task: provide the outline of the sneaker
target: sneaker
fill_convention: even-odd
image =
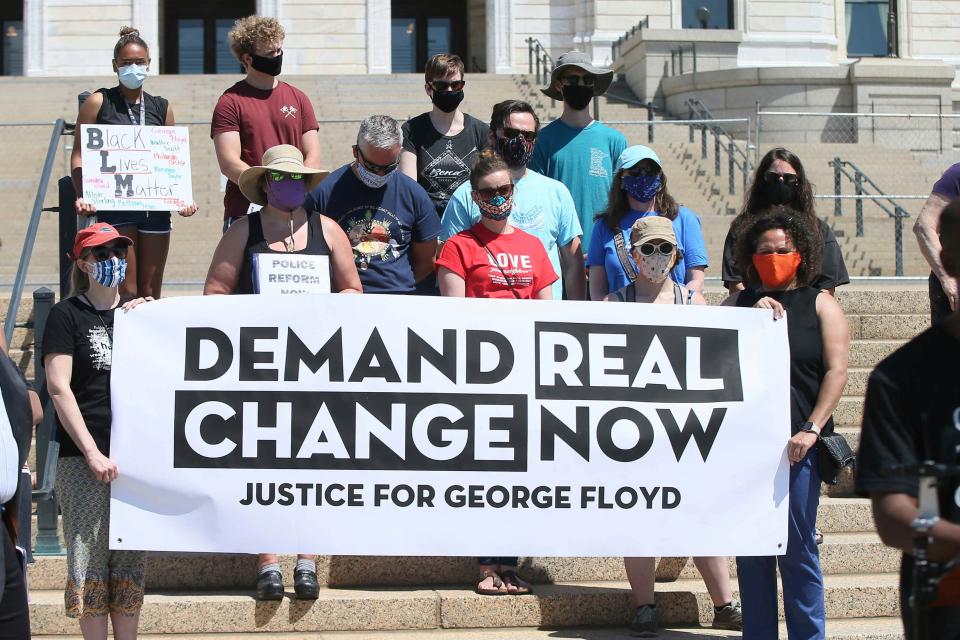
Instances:
[[[282,600],[284,594],[284,590],[281,573],[275,570],[271,570],[259,574],[257,584],[257,598],[260,600]]]
[[[656,608],[651,605],[645,605],[637,607],[635,615],[629,627],[634,636],[646,638],[657,638],[658,632],[656,621]]]
[[[719,629],[735,631],[743,631],[743,625],[741,604],[735,601],[730,604],[723,606],[720,610],[715,610],[715,614],[712,626],[715,629]]]
[[[318,599],[319,593],[319,588],[317,575],[315,571],[303,569],[294,572],[294,587],[297,599],[314,600]]]

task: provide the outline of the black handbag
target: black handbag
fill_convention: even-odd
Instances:
[[[840,472],[845,466],[855,466],[855,454],[842,434],[832,433],[826,435],[821,435],[818,440],[819,453],[818,460],[818,470],[823,482],[832,485],[837,484]]]

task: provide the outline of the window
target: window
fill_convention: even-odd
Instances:
[[[732,0],[682,0],[682,29],[734,29],[734,9]]]
[[[845,0],[845,10],[847,37],[847,55],[855,57],[873,57],[886,56],[888,52],[887,33],[887,23],[889,4],[888,0]]]

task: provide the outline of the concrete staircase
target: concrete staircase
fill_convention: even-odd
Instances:
[[[256,559],[250,555],[150,554],[147,567],[148,593],[140,625],[145,637],[173,634],[198,637],[317,638],[429,639],[436,638],[531,638],[561,637],[597,639],[627,637],[624,627],[633,611],[620,558],[521,558],[521,573],[535,584],[534,596],[483,598],[472,593],[475,567],[471,558],[320,557],[318,567],[324,588],[316,604],[287,599],[279,603],[258,603],[252,598]],[[868,500],[852,496],[852,474],[846,473],[835,487],[824,486],[817,524],[826,536],[820,559],[825,574],[829,639],[890,640],[902,637],[898,617],[897,571],[900,554],[882,545],[874,532]],[[870,370],[882,358],[929,325],[926,292],[920,287],[851,286],[839,289],[838,297],[850,322],[851,339],[849,383],[834,419],[853,447],[858,446],[863,394]],[[689,558],[661,558],[658,563],[657,603],[661,624],[676,631],[660,637],[692,639],[731,636],[701,628],[712,620],[711,602],[701,579]],[[76,637],[78,625],[64,616],[62,592],[66,570],[64,557],[41,557],[30,567],[31,617],[35,636]],[[29,305],[25,305],[18,318],[20,326],[11,345],[14,358],[32,374],[32,338]],[[282,558],[286,579],[292,578],[294,557]],[[707,296],[716,305],[724,295],[716,289]],[[386,535],[403,535],[387,527]]]

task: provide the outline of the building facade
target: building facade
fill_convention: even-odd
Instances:
[[[575,47],[590,52],[597,64],[611,63],[611,44],[642,20],[646,29],[674,31],[706,29],[735,35],[737,67],[792,66],[838,66],[860,57],[886,56],[890,8],[895,15],[893,41],[901,58],[938,60],[960,67],[960,0],[670,0],[3,0],[0,4],[0,25],[3,35],[0,70],[5,75],[52,76],[104,74],[110,67],[103,53],[110,50],[122,25],[136,25],[153,48],[154,67],[162,73],[232,73],[238,70],[225,38],[235,18],[254,13],[278,17],[287,30],[284,72],[310,74],[402,73],[422,70],[424,59],[439,51],[455,51],[463,57],[470,71],[505,73],[528,71],[528,38],[536,38],[553,56]]]

